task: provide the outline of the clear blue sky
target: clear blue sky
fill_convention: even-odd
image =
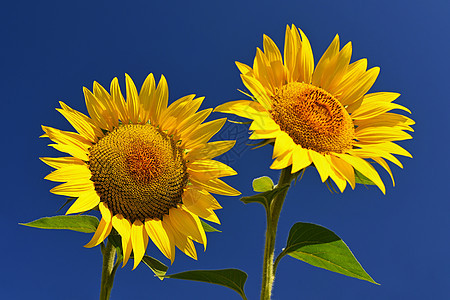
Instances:
[[[98,297],[101,267],[100,248],[86,249],[82,247],[92,235],[66,231],[48,231],[22,227],[17,224],[54,214],[65,199],[48,193],[55,184],[42,179],[50,170],[37,157],[60,155],[47,146],[48,140],[39,138],[42,124],[68,130],[70,126],[55,109],[61,99],[71,106],[86,113],[81,86],[91,87],[94,79],[105,86],[117,75],[122,85],[127,72],[139,86],[151,71],[158,77],[163,73],[168,80],[170,101],[191,93],[207,97],[201,108],[214,107],[227,101],[245,99],[237,90],[243,88],[234,60],[251,64],[257,47],[261,47],[263,33],[269,35],[279,46],[283,46],[285,25],[295,23],[309,38],[317,61],[337,32],[343,43],[353,42],[353,61],[367,56],[370,66],[381,66],[380,76],[371,91],[395,91],[403,93],[397,102],[410,108],[416,121],[414,139],[401,144],[413,154],[414,159],[402,158],[404,170],[393,167],[397,187],[389,186],[390,178],[382,173],[388,187],[385,197],[377,188],[360,186],[341,195],[331,194],[320,181],[317,172],[309,169],[300,183],[290,190],[282,213],[276,250],[280,252],[285,243],[289,229],[297,221],[313,222],[334,230],[347,243],[366,270],[381,286],[318,269],[286,256],[280,263],[274,289],[274,299],[307,299],[448,299],[450,295],[450,262],[447,258],[450,247],[449,138],[448,112],[450,108],[448,81],[450,43],[448,38],[450,5],[445,1],[232,1],[13,1],[4,3],[0,12],[1,48],[1,78],[3,127],[1,177],[2,191],[0,227],[2,231],[1,250],[0,296],[5,299],[94,299]],[[245,288],[249,299],[258,299],[259,295],[265,221],[264,210],[256,204],[245,205],[236,197],[217,196],[224,209],[219,212],[222,233],[208,234],[208,249],[204,254],[198,246],[199,258],[197,262],[178,252],[170,273],[199,269],[238,268],[250,274]],[[238,294],[223,287],[188,281],[155,279],[152,273],[143,263],[133,272],[130,264],[118,271],[111,299],[239,299]],[[240,173],[227,179],[246,196],[251,194],[251,180],[267,174],[276,180],[279,172],[269,171],[271,147],[251,151],[245,145],[248,131],[233,126],[224,129],[220,134],[223,138],[238,138],[238,147],[223,159]],[[169,264],[154,246],[149,246],[149,254]]]

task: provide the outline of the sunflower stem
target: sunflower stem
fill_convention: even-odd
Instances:
[[[102,248],[103,259],[102,274],[101,285],[100,296],[100,300],[107,300],[110,298],[111,290],[113,286],[114,277],[116,272],[117,268],[114,263],[116,254],[116,250],[112,243],[108,240],[105,247]]]
[[[277,194],[271,202],[269,207],[266,212],[267,218],[267,224],[265,246],[263,265],[263,273],[261,293],[261,300],[270,300],[271,298],[272,289],[275,276],[274,261],[273,263],[275,245],[278,222],[281,211],[288,189],[285,189],[284,191]],[[278,183],[278,187],[284,184],[290,184],[291,180],[291,165],[281,171],[280,178]]]

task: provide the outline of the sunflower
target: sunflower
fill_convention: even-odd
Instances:
[[[101,243],[114,228],[121,236],[123,252],[123,266],[127,263],[132,250],[134,254],[134,270],[146,252],[149,237],[165,256],[173,262],[175,255],[175,246],[195,260],[197,256],[193,241],[203,244],[206,250],[207,239],[199,217],[220,224],[214,210],[222,208],[210,193],[233,196],[241,194],[218,178],[237,174],[231,167],[211,159],[233,148],[235,141],[222,141],[208,142],[211,137],[220,130],[226,119],[220,119],[203,123],[213,109],[208,109],[197,112],[204,98],[190,95],[178,99],[168,107],[168,88],[166,80],[162,75],[157,87],[152,73],[147,77],[139,93],[130,77],[126,73],[126,102],[121,92],[117,77],[112,80],[109,93],[98,83],[94,81],[93,92],[83,89],[89,117],[60,102],[61,108],[57,109],[75,129],[76,133],[43,126],[44,135],[53,141],[52,147],[71,156],[65,157],[49,157],[40,159],[57,170],[44,177],[49,180],[63,183],[53,188],[51,193],[77,198],[65,214],[84,212],[98,207],[102,216],[100,223],[91,240],[85,247],[93,247]]]
[[[362,59],[350,64],[352,46],[350,42],[340,49],[339,36],[337,35],[315,67],[311,46],[305,34],[293,25],[286,28],[284,53],[284,60],[277,46],[268,36],[264,35],[263,44],[264,52],[258,48],[252,67],[236,62],[244,84],[251,93],[250,97],[255,101],[242,100],[229,102],[217,107],[215,111],[235,114],[253,120],[250,128],[253,132],[249,139],[263,139],[274,145],[271,169],[283,169],[292,165],[291,173],[295,173],[313,164],[316,168],[323,183],[331,178],[342,192],[348,183],[355,189],[355,169],[373,182],[385,193],[385,186],[378,173],[370,162],[378,163],[389,173],[394,184],[394,178],[386,160],[402,167],[401,163],[394,155],[411,156],[407,151],[393,142],[412,138],[403,130],[412,131],[413,120],[405,116],[390,112],[395,109],[411,112],[406,108],[393,102],[401,94],[390,92],[380,92],[367,94],[379,74],[379,68],[375,67],[367,70],[367,59]]]

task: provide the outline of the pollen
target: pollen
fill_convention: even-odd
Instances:
[[[309,84],[297,82],[292,82],[278,89],[273,97],[273,106],[270,112],[274,120],[280,127],[280,129],[287,133],[293,140],[296,144],[300,145],[304,148],[314,150],[320,153],[342,153],[351,148],[354,142],[355,132],[352,120],[348,113],[341,103],[332,95],[326,91],[318,87]]]
[[[100,201],[105,202],[114,215],[121,214],[132,223],[136,220],[144,222],[146,218],[157,219],[162,219],[168,212],[170,208],[175,207],[182,201],[182,194],[188,180],[188,174],[183,155],[183,151],[169,135],[150,124],[140,125],[134,124],[120,126],[106,135],[90,148],[89,165],[96,192],[100,197]]]

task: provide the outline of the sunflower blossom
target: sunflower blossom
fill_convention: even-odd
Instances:
[[[401,94],[390,92],[367,93],[374,83],[379,73],[378,66],[367,70],[367,59],[362,59],[350,64],[352,46],[350,42],[340,49],[339,36],[337,35],[315,67],[311,46],[305,34],[293,25],[286,28],[284,53],[284,58],[275,43],[265,34],[263,41],[263,51],[258,48],[252,67],[236,61],[244,85],[251,93],[254,101],[242,100],[229,102],[217,107],[215,111],[234,114],[253,120],[250,128],[253,132],[249,139],[263,139],[274,144],[272,169],[282,169],[292,165],[292,174],[314,164],[323,182],[331,178],[342,193],[348,182],[354,190],[355,184],[355,169],[367,177],[385,193],[385,186],[378,173],[368,160],[378,163],[388,172],[395,186],[392,173],[386,160],[402,167],[401,163],[394,155],[411,156],[407,151],[393,142],[412,138],[406,131],[412,131],[413,120],[405,116],[390,112],[395,109],[410,112],[407,108],[393,102]]]
[[[78,133],[42,126],[45,135],[53,141],[52,147],[71,156],[65,157],[49,157],[40,159],[56,170],[44,178],[57,182],[65,182],[50,190],[55,194],[77,198],[65,214],[84,212],[98,207],[102,216],[100,223],[91,240],[85,247],[93,247],[101,243],[114,228],[121,236],[124,260],[124,266],[134,251],[134,269],[143,258],[150,238],[163,254],[173,262],[175,255],[175,246],[195,260],[197,256],[193,241],[203,244],[206,250],[207,239],[199,217],[220,224],[214,210],[222,208],[210,193],[233,196],[241,194],[218,178],[237,174],[231,167],[211,159],[233,148],[235,141],[222,141],[208,142],[211,137],[220,130],[226,119],[220,119],[203,123],[213,109],[197,111],[205,97],[195,98],[195,94],[182,97],[168,106],[168,88],[166,80],[162,75],[157,87],[152,73],[147,77],[139,93],[130,77],[126,73],[126,102],[121,92],[117,77],[112,80],[109,93],[95,81],[92,92],[83,88],[89,117],[60,102],[61,108],[57,109],[75,129]]]

